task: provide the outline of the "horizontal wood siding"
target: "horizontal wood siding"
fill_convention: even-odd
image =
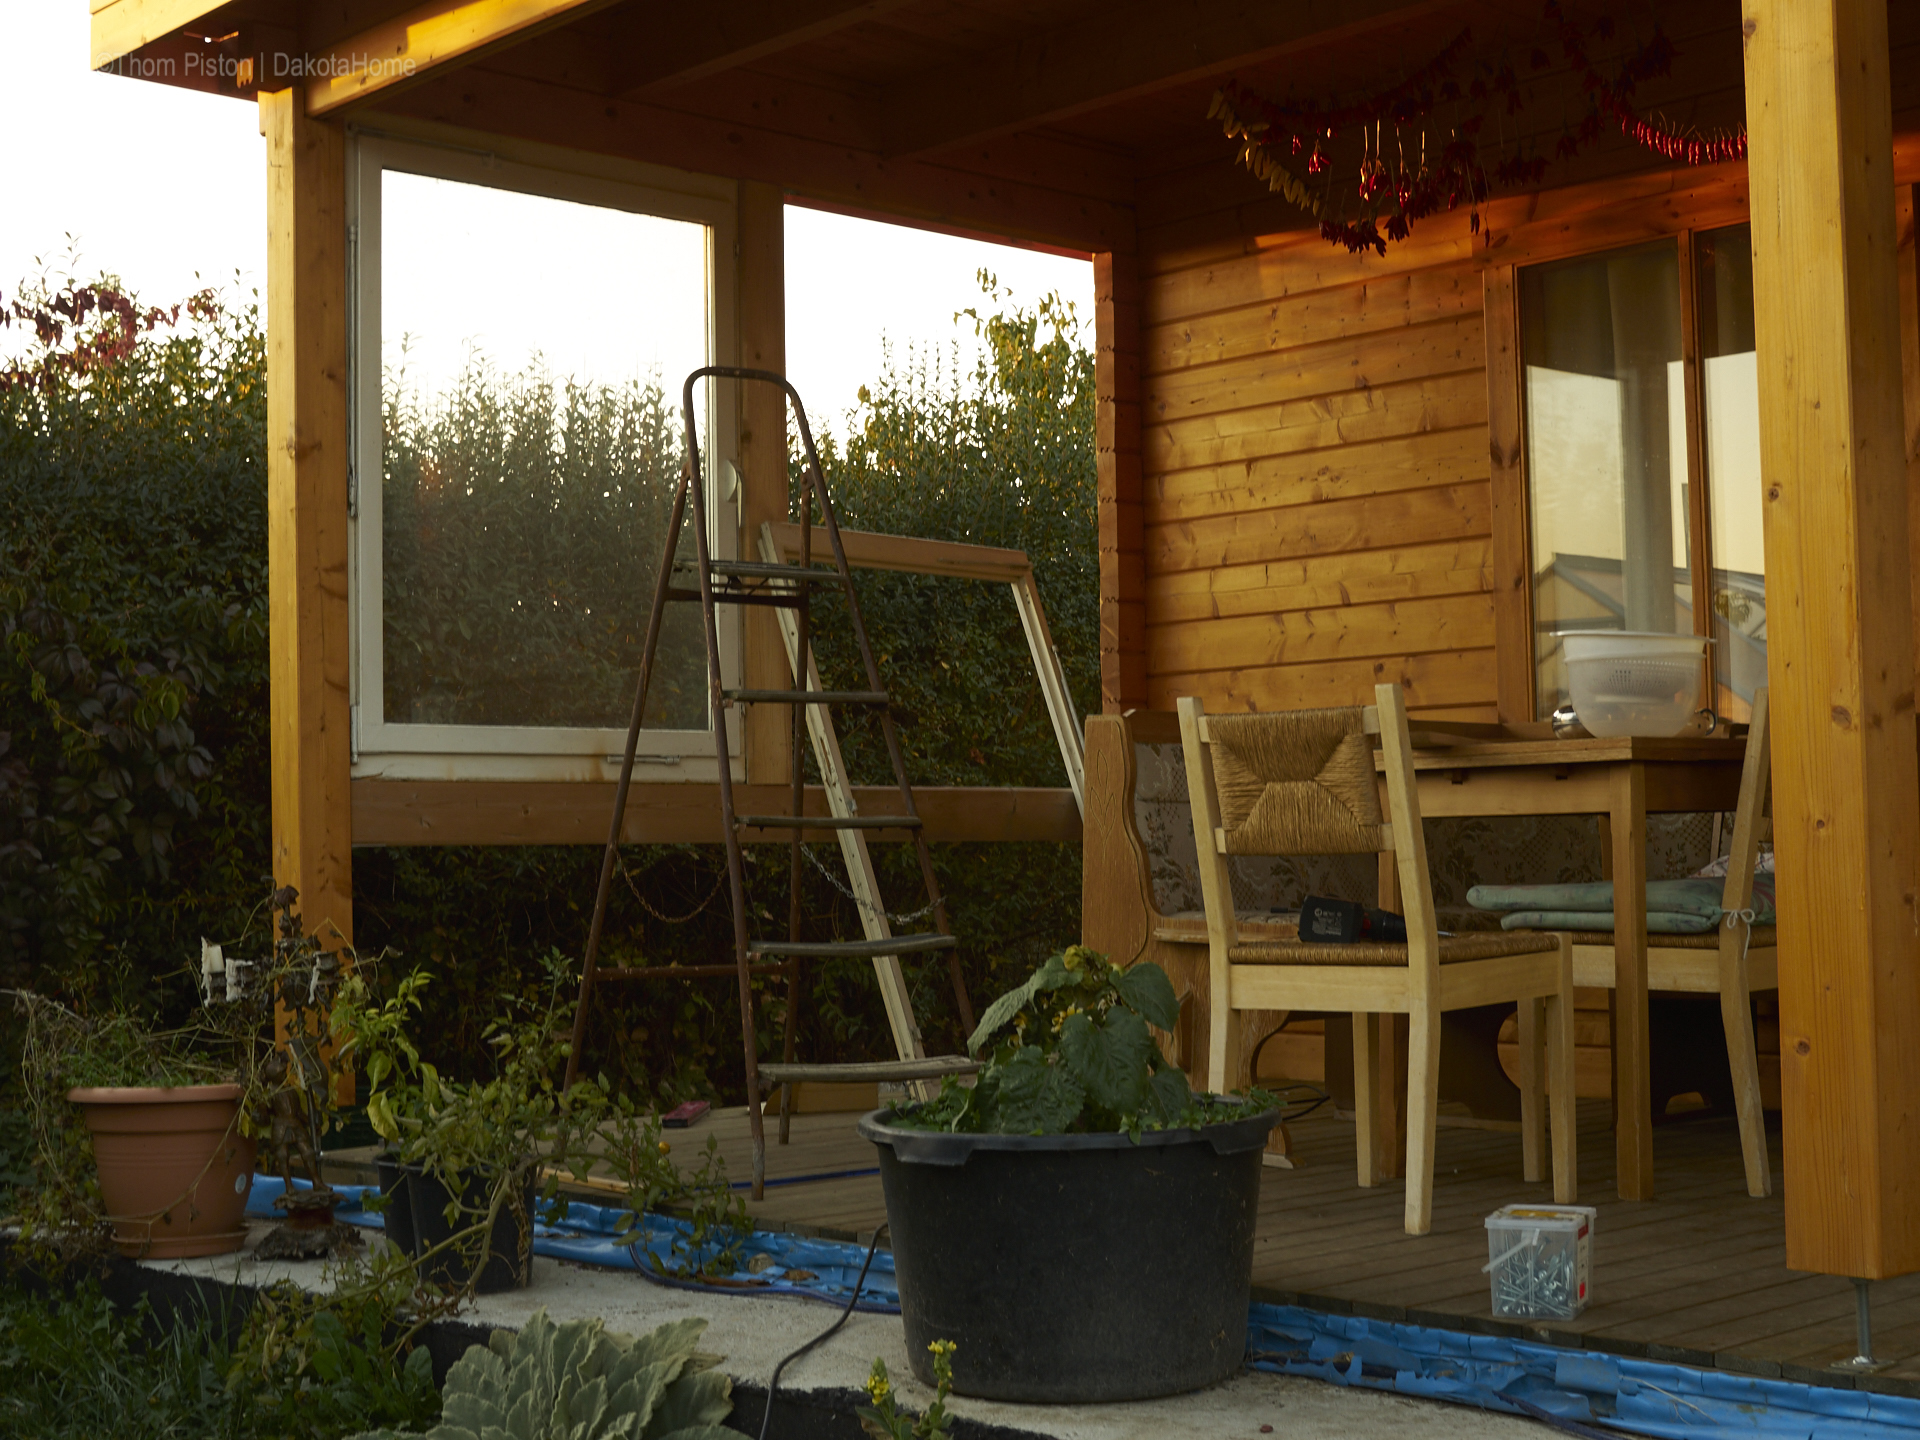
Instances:
[[[1213,707],[1270,709],[1370,701],[1375,683],[1399,680],[1415,710],[1461,718],[1494,718],[1497,697],[1486,347],[1480,262],[1453,236],[1373,262],[1346,257],[1315,237],[1293,235],[1193,265],[1184,253],[1147,254],[1143,301],[1142,391],[1148,693],[1153,707],[1169,709],[1180,695],[1199,694]]]

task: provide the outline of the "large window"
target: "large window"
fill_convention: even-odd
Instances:
[[[1765,609],[1750,249],[1743,226],[1522,270],[1520,287],[1531,541],[1537,713],[1544,717],[1568,697],[1560,636],[1572,631],[1610,629],[1712,635],[1712,682],[1701,697],[1724,715],[1743,720],[1765,675]]]
[[[715,254],[731,215],[721,200],[533,169],[468,152],[363,137],[357,148],[355,399],[356,773],[425,778],[454,774],[599,779],[623,739],[657,569],[684,453],[681,386],[688,371],[716,360],[723,330]],[[666,619],[641,752],[673,772],[713,750],[697,607],[674,606]],[[723,501],[732,446],[726,395],[702,385],[695,398],[711,501]],[[723,502],[704,520],[719,553],[730,553],[734,528]],[[682,529],[682,559],[691,559],[692,537]]]

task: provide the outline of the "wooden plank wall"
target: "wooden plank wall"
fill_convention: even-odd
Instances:
[[[1402,682],[1412,710],[1434,718],[1530,720],[1524,485],[1512,312],[1513,267],[1741,223],[1748,217],[1744,165],[1649,172],[1494,200],[1475,234],[1463,213],[1431,219],[1387,256],[1349,256],[1308,231],[1258,232],[1248,220],[1275,218],[1264,201],[1198,214],[1188,174],[1141,181],[1142,473],[1147,704],[1165,710],[1186,693],[1225,709],[1361,703],[1381,680]],[[1893,167],[1901,185],[1920,179],[1920,117],[1908,115]],[[1215,173],[1216,188],[1231,197],[1230,177]]]
[[[1210,706],[1269,709],[1352,702],[1383,680],[1400,680],[1417,712],[1471,719],[1495,719],[1497,700],[1487,379],[1480,263],[1470,255],[1432,256],[1430,247],[1370,264],[1351,260],[1320,241],[1292,237],[1241,253],[1197,260],[1176,250],[1143,257],[1143,446],[1149,703],[1169,710],[1180,695],[1201,694]]]

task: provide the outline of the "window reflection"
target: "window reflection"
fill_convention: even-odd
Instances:
[[[1766,617],[1762,497],[1750,227],[1743,224],[1696,237],[1697,283],[1710,542],[1715,709],[1737,721],[1749,718],[1753,693],[1766,679]]]
[[[1545,717],[1568,698],[1560,635],[1595,628],[1691,634],[1695,629],[1689,565],[1688,468],[1677,246],[1665,242],[1521,271],[1521,311],[1534,596],[1537,713]]]
[[[381,175],[382,521],[382,717],[393,724],[624,729],[683,450],[678,381],[709,356],[708,228],[700,224],[390,170]],[[666,615],[647,721],[688,730],[707,726],[706,666],[696,607],[679,605]]]

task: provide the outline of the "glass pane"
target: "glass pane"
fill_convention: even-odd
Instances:
[[[679,385],[708,356],[708,233],[706,226],[389,170],[382,175],[380,260],[383,385],[383,716],[389,723],[625,728],[683,446]],[[677,729],[707,725],[705,666],[697,605],[670,606],[647,721]]]
[[[1715,689],[1714,708],[1735,721],[1749,718],[1754,690],[1766,680],[1766,608],[1764,584],[1763,489],[1761,480],[1750,227],[1743,225],[1699,235],[1696,241],[1709,525],[1711,540]]]
[[[1677,245],[1664,243],[1521,271],[1521,314],[1532,539],[1538,714],[1543,717],[1568,698],[1559,636],[1570,631],[1605,629],[1692,634],[1694,627],[1688,553],[1688,479]]]

